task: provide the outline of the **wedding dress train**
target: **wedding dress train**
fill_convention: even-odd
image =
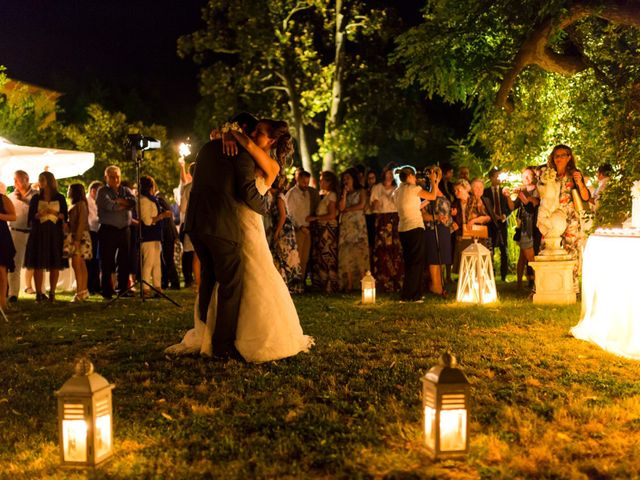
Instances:
[[[266,238],[262,216],[243,204],[239,208],[239,220],[244,235],[241,250],[244,263],[243,288],[235,344],[238,351],[247,362],[265,362],[293,356],[301,352],[306,352],[314,345],[314,338],[303,334],[295,307],[286,284],[275,266]],[[167,348],[166,353],[178,355],[199,353],[210,357],[212,351],[211,339],[215,324],[217,299],[217,286],[214,290],[207,315],[206,323],[199,318],[197,298],[194,309],[194,328],[188,331],[181,343]],[[263,177],[257,177],[256,185],[261,194],[265,194],[269,187],[264,182]]]

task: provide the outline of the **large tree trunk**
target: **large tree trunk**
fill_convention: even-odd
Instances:
[[[302,162],[303,169],[311,173],[313,178],[313,173],[312,162],[306,135],[304,124],[304,120],[300,103],[300,98],[293,80],[286,71],[282,76],[289,99],[289,104],[293,121],[293,125],[295,129],[298,142],[299,151]]]
[[[514,108],[509,96],[518,75],[529,65],[536,65],[547,71],[567,75],[572,75],[587,68],[586,63],[581,56],[560,55],[552,51],[548,45],[549,40],[557,31],[562,30],[576,22],[590,16],[598,17],[617,24],[640,27],[640,6],[636,3],[617,1],[612,1],[608,3],[593,3],[587,1],[573,5],[564,18],[548,18],[535,28],[524,42],[515,58],[511,67],[504,77],[494,103],[510,112]]]
[[[332,84],[332,91],[330,107],[325,124],[325,131],[324,135],[325,143],[332,145],[336,134],[336,130],[339,125],[339,115],[342,98],[342,84],[344,67],[345,33],[345,19],[342,13],[342,0],[336,0],[335,39],[335,56],[334,61],[335,67]],[[335,162],[335,154],[332,147],[324,153],[322,171],[333,171]]]

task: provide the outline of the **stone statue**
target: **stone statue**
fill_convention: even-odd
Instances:
[[[559,198],[561,186],[560,182],[557,178],[557,172],[553,169],[548,167],[543,170],[537,185],[540,196],[540,204],[538,214],[537,226],[544,238],[545,249],[539,254],[544,256],[555,255],[565,255],[566,251],[561,247],[562,235],[565,231],[567,226],[567,217],[565,212],[560,206]]]

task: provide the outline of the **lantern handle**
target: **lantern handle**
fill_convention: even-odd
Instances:
[[[74,372],[75,376],[87,376],[91,375],[94,371],[94,366],[90,360],[86,357],[81,357],[76,363],[74,367]]]
[[[442,366],[451,368],[452,367],[456,367],[457,365],[457,360],[455,356],[449,351],[445,351],[447,352],[442,353],[440,357],[439,362]]]

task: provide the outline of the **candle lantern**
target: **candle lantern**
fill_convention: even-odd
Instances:
[[[426,445],[434,459],[463,457],[468,453],[469,447],[468,422],[469,386],[468,380],[462,371],[456,367],[456,358],[448,353],[441,355],[439,364],[430,369],[423,379],[423,404],[424,426]]]
[[[482,304],[497,301],[497,295],[491,252],[474,238],[474,242],[462,252],[459,272],[460,272],[457,289],[457,301],[461,302]]]
[[[55,394],[58,399],[58,415],[61,461],[63,466],[72,467],[95,467],[109,459],[113,454],[112,403],[112,390],[115,386],[94,371],[92,363],[86,359],[81,359],[75,366],[75,373]]]
[[[375,304],[376,297],[375,278],[372,276],[370,271],[367,271],[365,276],[361,279],[362,293],[362,304]]]

